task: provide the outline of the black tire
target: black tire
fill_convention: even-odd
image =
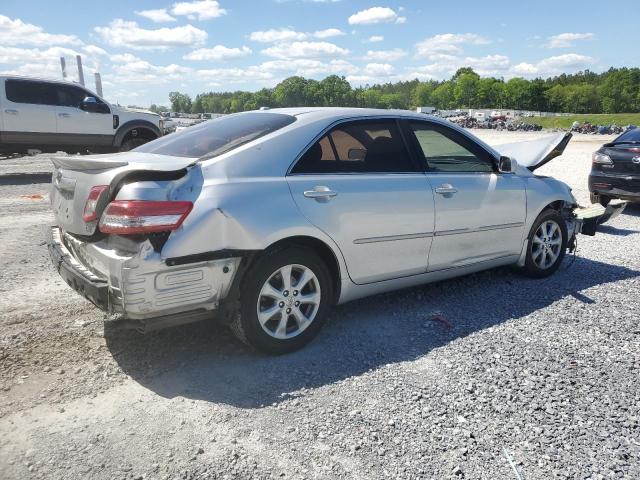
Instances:
[[[292,246],[266,253],[261,257],[254,264],[246,273],[241,284],[240,311],[230,325],[231,329],[240,340],[259,351],[269,354],[283,354],[292,352],[301,348],[309,342],[317,335],[325,321],[329,310],[333,304],[333,286],[329,269],[321,258],[312,250],[304,247]],[[303,266],[312,271],[318,281],[320,292],[320,300],[315,315],[309,324],[299,333],[289,338],[283,339],[276,338],[265,331],[258,318],[258,303],[261,291],[266,282],[280,269],[288,265],[298,265]],[[294,319],[284,321],[287,325],[298,326]],[[276,316],[276,320],[281,317]]]
[[[595,193],[591,193],[590,195],[590,199],[592,204],[599,204],[606,208],[612,199],[611,197],[605,196]]]
[[[142,137],[130,137],[123,142],[119,148],[119,152],[124,152],[132,150],[150,141],[149,139]]]
[[[534,278],[544,278],[550,276],[558,269],[562,262],[565,255],[568,239],[568,235],[565,222],[561,215],[556,211],[551,209],[545,209],[537,218],[534,223],[528,236],[527,248],[525,264],[521,271],[525,275]],[[543,268],[535,262],[536,255],[541,246],[533,241],[534,236],[540,227],[544,222],[555,222],[559,228],[561,239],[560,247],[557,253],[557,258],[549,265]],[[541,254],[546,257],[546,252]]]

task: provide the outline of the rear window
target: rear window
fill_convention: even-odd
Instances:
[[[640,143],[640,128],[635,128],[628,131],[619,136],[613,143],[615,144],[624,143]]]
[[[25,80],[6,80],[5,86],[7,99],[12,102],[19,103],[49,105],[56,105],[57,101],[55,86],[49,83]]]
[[[173,156],[205,158],[212,158],[284,127],[294,122],[296,118],[289,115],[266,112],[249,112],[230,115],[207,121],[195,126],[189,127],[180,132],[170,134],[136,148],[134,151]]]

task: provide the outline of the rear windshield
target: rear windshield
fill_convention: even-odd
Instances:
[[[614,140],[613,144],[628,143],[640,143],[640,128],[636,128],[627,131]]]
[[[173,156],[205,158],[215,157],[284,127],[294,122],[296,117],[284,114],[265,112],[246,112],[220,117],[185,129],[179,132],[170,134],[136,148],[134,151]]]

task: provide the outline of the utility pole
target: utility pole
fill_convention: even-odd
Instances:
[[[99,97],[103,97],[102,85],[100,73],[95,71],[94,76],[96,89],[96,93],[97,93]]]
[[[80,54],[76,56],[78,71],[78,77],[79,83],[83,86],[85,85],[84,78],[82,63],[82,60]]]
[[[67,79],[66,62],[64,57],[60,57],[60,62],[61,66],[62,74],[63,79],[65,80]]]

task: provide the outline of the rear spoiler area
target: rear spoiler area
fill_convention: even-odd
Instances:
[[[57,169],[63,168],[78,171],[88,171],[107,170],[128,165],[127,161],[118,160],[112,157],[111,158],[97,159],[98,158],[88,156],[84,157],[70,156],[66,157],[58,156],[51,159],[52,162]]]
[[[532,171],[544,165],[562,154],[572,137],[571,132],[548,136],[537,140],[529,141],[524,141],[498,145],[494,147],[500,154],[512,158],[516,160],[518,164]]]

